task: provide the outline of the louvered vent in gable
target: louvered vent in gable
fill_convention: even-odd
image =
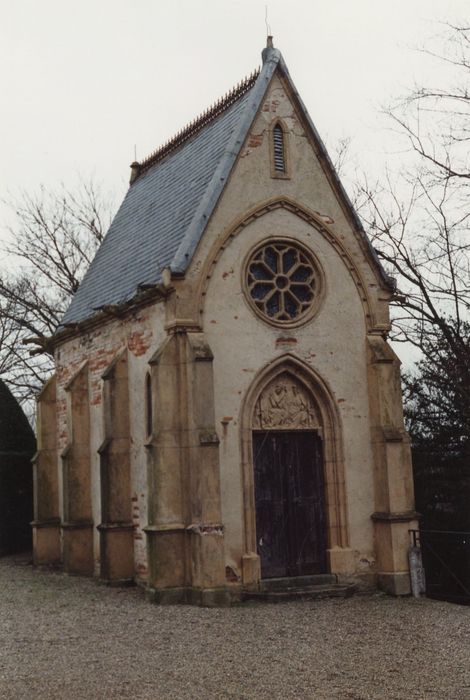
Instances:
[[[285,151],[284,134],[282,127],[278,124],[276,124],[273,130],[273,142],[274,150],[273,148],[274,158],[274,169],[276,173],[286,173]]]

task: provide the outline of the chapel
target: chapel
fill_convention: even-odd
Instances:
[[[224,605],[271,580],[332,575],[337,581],[363,581],[396,595],[409,594],[409,529],[416,526],[409,444],[403,421],[399,361],[386,339],[390,329],[389,304],[395,292],[394,280],[383,269],[354,210],[279,51],[269,36],[260,68],[148,158],[132,164],[130,186],[108,232],[51,342],[57,369],[38,397],[38,452],[35,459],[34,563],[58,565],[67,573],[95,576],[111,584],[134,582],[145,587],[152,601]]]

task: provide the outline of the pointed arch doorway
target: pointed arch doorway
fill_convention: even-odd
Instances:
[[[330,573],[347,573],[353,570],[352,565],[354,553],[349,544],[341,421],[334,395],[326,382],[312,367],[293,354],[288,353],[277,358],[261,369],[246,393],[241,409],[241,442],[244,521],[244,552],[242,556],[243,584],[248,587],[258,585],[260,579],[269,577],[264,566],[262,571],[256,520],[260,505],[255,492],[255,458],[254,450],[257,433],[308,434],[316,436],[321,452],[323,491],[319,490],[324,510],[324,530],[322,547],[327,546],[325,572]],[[311,467],[311,461],[303,466],[307,469]],[[272,513],[274,505],[266,504]]]
[[[261,578],[290,577],[322,573],[327,571],[327,549],[328,545],[322,436],[321,421],[312,398],[304,385],[290,373],[282,372],[264,387],[255,404],[252,435],[257,554],[260,558]]]

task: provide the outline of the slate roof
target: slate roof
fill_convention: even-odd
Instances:
[[[268,48],[263,51],[263,68],[251,77],[167,144],[141,164],[135,164],[135,177],[91,265],[62,320],[59,332],[65,325],[80,322],[94,315],[104,306],[120,304],[131,300],[143,288],[160,283],[163,269],[169,267],[173,273],[184,273],[220,196],[255,116],[262,102],[268,85],[278,66],[289,81],[306,119],[333,174],[340,192],[348,204],[356,223],[359,234],[366,242],[386,283],[391,283],[382,268],[336,174],[318,134],[292,82],[281,54],[277,49]]]
[[[130,187],[103,242],[62,320],[61,325],[79,322],[95,314],[100,307],[123,303],[133,298],[142,286],[159,284],[164,267],[183,272],[190,259],[191,240],[197,243],[223,187],[257,109],[253,104],[253,92],[260,92],[256,73],[247,81],[241,84],[240,95],[235,99],[230,95],[222,101],[229,104],[226,110],[216,104],[214,117],[209,113],[202,116],[200,130],[191,125],[188,130],[197,132],[186,140],[184,131],[175,140],[139,165],[137,177]]]

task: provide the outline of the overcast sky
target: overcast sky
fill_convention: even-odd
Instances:
[[[435,69],[428,58],[414,49],[441,30],[439,21],[462,21],[469,0],[290,0],[205,0],[197,3],[191,0],[0,0],[0,72],[2,104],[0,112],[0,182],[2,191],[35,190],[40,185],[73,184],[78,173],[97,178],[120,199],[126,188],[135,146],[141,160],[258,65],[266,36],[265,7],[276,47],[281,49],[293,78],[321,135],[331,144],[343,136],[352,136],[354,150],[362,154],[365,166],[391,148],[390,135],[380,130],[379,107],[404,91],[415,80],[433,80]]]
[[[6,223],[13,223],[9,211],[1,202],[23,190],[32,194],[42,186],[56,189],[61,182],[73,189],[78,179],[94,177],[119,203],[127,188],[134,148],[140,161],[259,65],[267,33],[265,14],[267,5],[269,28],[288,65],[292,77],[323,139],[330,147],[343,137],[352,138],[351,155],[358,168],[376,175],[392,154],[402,150],[380,113],[381,107],[402,95],[415,83],[433,85],[450,79],[429,55],[418,50],[443,30],[443,23],[463,23],[470,14],[469,0],[270,0],[101,0],[0,0],[0,240],[6,237]]]

